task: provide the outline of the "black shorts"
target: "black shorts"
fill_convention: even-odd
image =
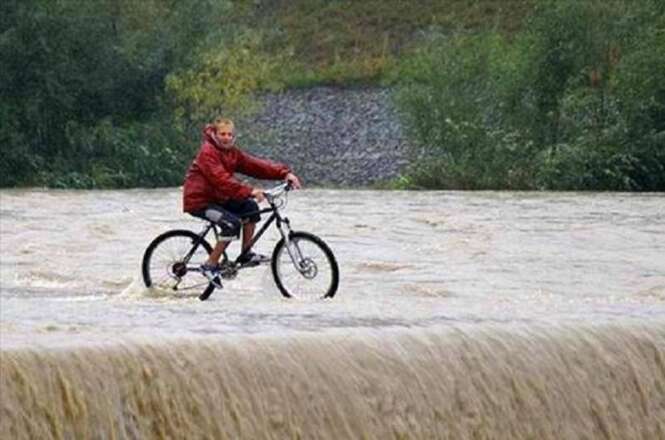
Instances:
[[[211,221],[217,224],[221,227],[223,236],[238,236],[243,223],[249,222],[254,223],[260,221],[259,208],[257,203],[252,199],[247,198],[240,200],[231,200],[221,203],[210,203],[207,208],[200,211],[192,212],[191,215]]]

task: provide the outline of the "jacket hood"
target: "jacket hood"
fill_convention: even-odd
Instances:
[[[221,148],[220,147],[215,139],[213,135],[216,134],[216,127],[212,124],[208,124],[204,127],[203,132],[203,140],[210,143],[217,148]]]

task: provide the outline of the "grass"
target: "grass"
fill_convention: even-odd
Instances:
[[[269,1],[237,0],[231,13],[233,21],[264,32],[263,50],[276,57],[284,57],[289,60],[284,71],[286,87],[305,87],[320,84],[346,85],[381,82],[386,79],[402,57],[407,56],[435,36],[492,28],[509,35],[518,31],[524,18],[533,8],[535,0],[425,0],[415,1],[393,0],[277,0]]]

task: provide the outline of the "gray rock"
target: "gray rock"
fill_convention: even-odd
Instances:
[[[387,88],[352,88],[318,87],[304,90],[290,90],[277,94],[267,94],[260,97],[261,110],[253,117],[239,123],[239,143],[251,153],[289,164],[307,185],[320,185],[363,186],[397,177],[408,163],[409,140],[405,136]]]

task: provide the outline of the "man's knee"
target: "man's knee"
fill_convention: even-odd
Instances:
[[[254,199],[250,198],[244,201],[246,211],[258,211],[259,209],[259,205]]]
[[[216,223],[220,226],[221,231],[221,235],[225,237],[239,237],[241,229],[241,223],[239,219],[235,218],[225,217],[221,219]]]
[[[241,220],[227,212],[214,208],[208,208],[205,213],[206,218],[207,218],[215,223],[220,227],[222,236],[227,237],[238,237],[241,229]]]
[[[261,216],[259,213],[259,204],[253,199],[248,199],[243,202],[242,211],[243,216],[247,216],[243,218],[243,223],[248,224],[255,224],[261,221]]]

